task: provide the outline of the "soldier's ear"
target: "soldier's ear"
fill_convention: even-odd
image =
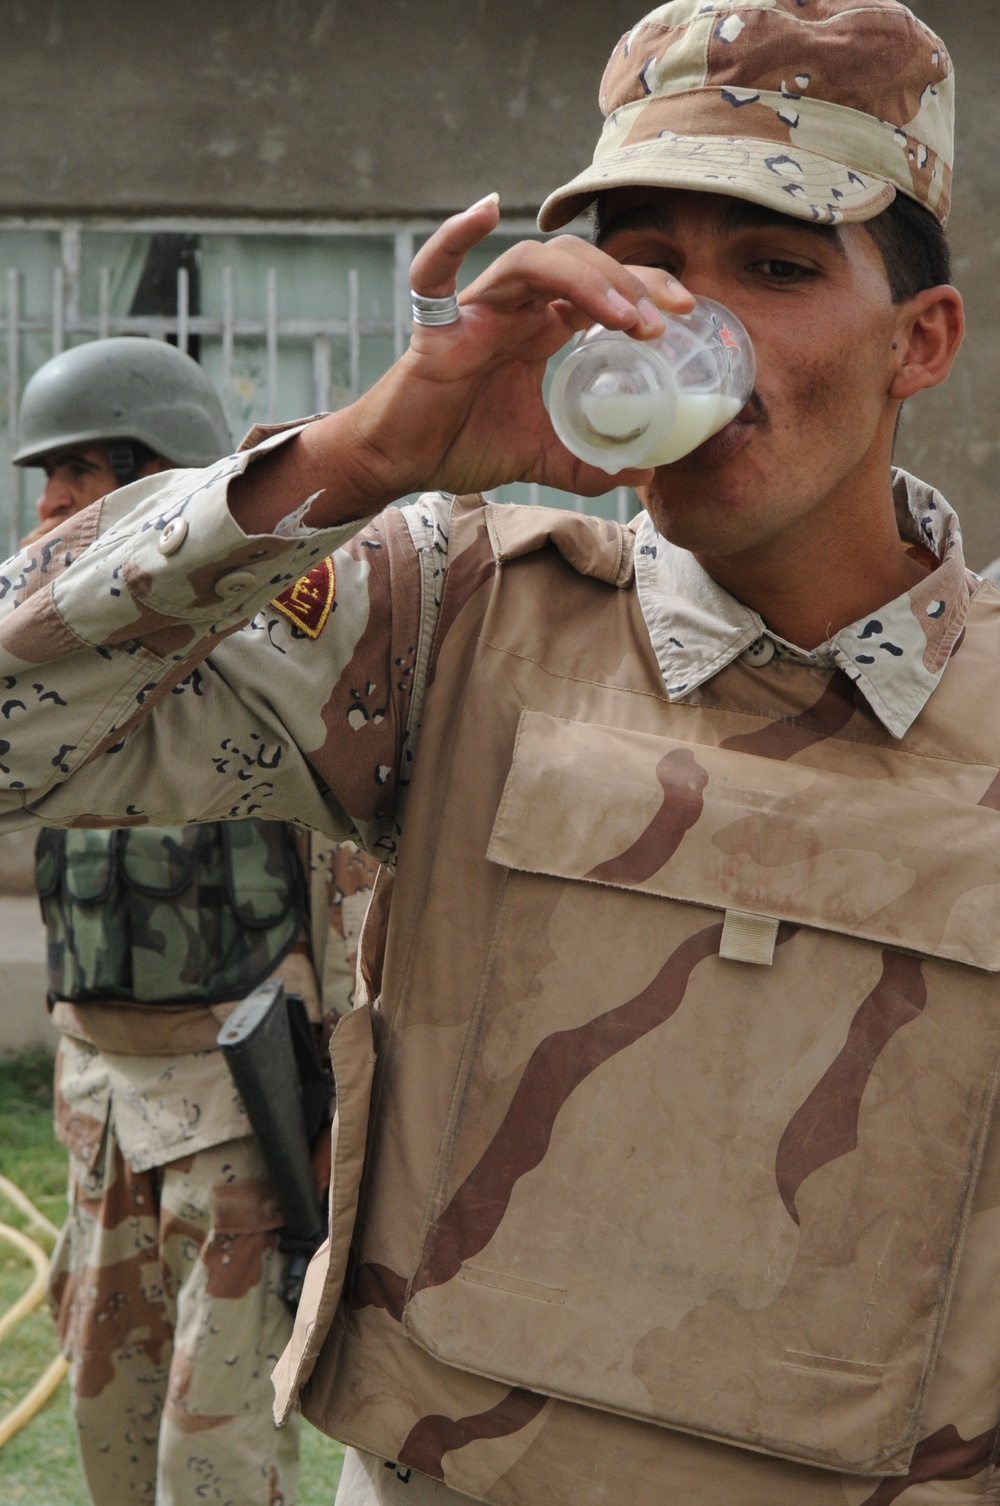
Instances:
[[[890,352],[890,376],[889,397],[902,401],[922,390],[936,386],[946,378],[950,371],[965,332],[964,310],[961,296],[953,286],[946,284],[922,291],[901,305]]]

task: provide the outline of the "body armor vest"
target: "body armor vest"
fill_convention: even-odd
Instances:
[[[361,946],[369,1001],[340,1022],[331,1045],[339,1089],[329,1245],[312,1264],[292,1341],[274,1372],[278,1397],[334,1436],[490,1502],[646,1506],[841,1506],[893,1499],[939,1445],[962,1480],[990,1464],[1000,1372],[1000,1146],[991,1124],[1000,1042],[1000,598],[987,586],[974,594],[965,639],[915,726],[896,742],[839,671],[777,659],[759,668],[737,660],[681,703],[669,703],[632,582],[629,533],[594,518],[456,502],[439,636],[394,880],[379,882]]]
[[[53,997],[73,1002],[124,1000],[146,1004],[205,1004],[242,998],[273,971],[301,931],[305,914],[305,887],[294,836],[284,824],[251,819],[239,822],[101,830],[41,830],[36,851],[37,886],[47,930],[49,986]]]

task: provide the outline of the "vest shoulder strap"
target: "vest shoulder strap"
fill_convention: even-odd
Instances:
[[[489,538],[497,561],[503,563],[553,546],[570,566],[579,573],[619,589],[626,589],[633,580],[634,533],[625,526],[607,519],[548,507],[483,503],[481,499],[456,498],[456,507],[468,507],[473,500],[483,507]]]

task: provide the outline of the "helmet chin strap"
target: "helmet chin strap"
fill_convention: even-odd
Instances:
[[[127,440],[115,440],[110,443],[108,449],[108,461],[110,468],[117,478],[120,487],[128,484],[136,479],[136,464],[135,455],[132,443]]]

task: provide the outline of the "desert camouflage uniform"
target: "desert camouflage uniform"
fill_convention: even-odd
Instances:
[[[122,491],[7,568],[0,589],[21,604],[0,623],[1,665],[20,704],[0,747],[10,820],[100,821],[126,810],[147,821],[267,812],[343,838],[356,833],[393,873],[379,876],[362,939],[361,994],[332,1037],[338,1096],[330,1241],[312,1262],[295,1335],[275,1373],[283,1410],[301,1393],[308,1417],[368,1453],[349,1465],[347,1490],[370,1471],[376,1498],[444,1501],[455,1491],[508,1506],[635,1501],[640,1506],[922,1506],[992,1500],[1000,1402],[1000,1152],[990,1113],[1000,1040],[997,880],[1000,596],[964,570],[956,521],[940,495],[902,474],[894,487],[902,536],[940,561],[920,585],[806,655],[779,640],[642,519],[629,529],[580,516],[431,497],[378,517],[325,561],[353,530],[303,531],[293,496],[280,534],[246,539],[225,508],[226,481],[248,458]],[[319,589],[336,569],[332,620],[314,637],[297,636],[267,601],[303,571]],[[247,781],[222,766],[230,749],[264,753]],[[188,525],[182,551],[157,548],[170,518]]]
[[[217,1500],[239,1503],[295,1501],[298,1419],[280,1431],[273,1427],[271,1371],[292,1329],[279,1289],[284,1258],[276,1251],[276,1232],[283,1224],[244,1110],[213,1037],[233,1003],[186,1007],[60,1000],[54,1010],[64,1032],[57,1055],[56,1132],[69,1151],[71,1212],[53,1264],[51,1299],[63,1348],[72,1355],[74,1412],[88,1484],[95,1501],[155,1500],[159,1506]],[[377,865],[350,842],[313,854],[322,885],[312,930],[325,954],[324,1012],[330,1024],[351,1005],[357,940]],[[316,984],[304,935],[273,969],[319,1018]],[[281,933],[261,929],[247,939],[281,947]],[[182,912],[165,902],[159,922],[168,931]],[[232,827],[234,841],[254,830],[253,822]],[[86,936],[75,936],[74,955],[85,957]],[[206,1049],[187,1049],[200,1038]]]
[[[271,1370],[290,1333],[291,1319],[279,1291],[283,1258],[276,1247],[280,1218],[243,1106],[213,1037],[239,998],[261,978],[276,971],[303,994],[318,1019],[318,1002],[306,934],[295,835],[251,821],[237,825],[40,834],[38,880],[49,931],[49,968],[61,1038],[57,1054],[56,1132],[70,1155],[70,1214],[54,1259],[50,1295],[62,1343],[72,1360],[73,1409],[85,1474],[94,1502],[136,1500],[169,1506],[206,1501],[266,1503],[294,1501],[298,1426],[278,1431],[270,1420]]]
[[[297,1461],[297,1430],[270,1427],[271,1370],[287,1338],[290,1320],[278,1290],[284,1261],[275,1244],[281,1222],[255,1142],[246,1136],[140,1171],[132,1169],[112,1128],[107,1130],[93,1162],[71,1158],[72,1210],[60,1243],[53,1288],[60,1338],[72,1357],[73,1406],[84,1470],[94,1502],[222,1503],[293,1502]],[[74,1049],[64,1040],[60,1058],[64,1070],[74,1068]],[[94,1062],[84,1054],[81,1075],[92,1074]]]

